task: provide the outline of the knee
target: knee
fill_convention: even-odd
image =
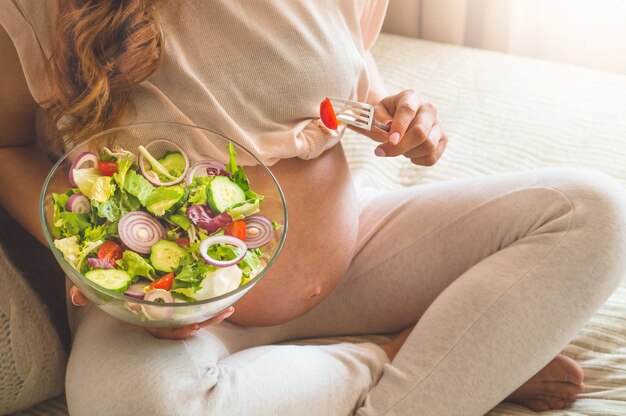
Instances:
[[[614,289],[619,285],[626,270],[626,198],[626,190],[623,185],[610,176],[593,170],[568,168],[554,170],[553,184],[555,188],[563,194],[570,202],[572,211],[571,226],[571,233],[577,237],[577,244],[581,244],[585,254],[582,256],[597,265],[597,273],[594,278],[596,284],[604,283]]]
[[[69,412],[73,415],[103,416],[148,414],[153,415],[202,415],[201,399],[206,391],[205,380],[201,379],[198,370],[190,360],[183,342],[156,339],[141,329],[129,326],[95,309],[82,320],[75,336],[66,374],[66,395]]]

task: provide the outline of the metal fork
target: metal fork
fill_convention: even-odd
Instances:
[[[388,133],[390,130],[390,126],[376,120],[373,106],[369,104],[355,101],[332,97],[328,97],[330,100],[336,115],[337,120],[356,127],[369,131],[374,127]]]

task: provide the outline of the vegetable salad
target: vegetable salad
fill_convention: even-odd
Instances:
[[[53,194],[54,210],[52,229],[54,245],[71,265],[88,279],[104,288],[136,298],[157,302],[194,301],[212,298],[229,292],[251,280],[264,266],[263,246],[270,242],[278,225],[258,214],[264,198],[252,190],[243,168],[237,165],[235,148],[229,143],[230,160],[227,166],[208,159],[190,165],[188,157],[178,145],[166,140],[157,140],[144,147],[139,145],[137,153],[121,149],[104,149],[100,155],[85,151],[77,156],[70,169],[69,178],[72,188],[62,194]],[[170,149],[159,156],[152,148]]]

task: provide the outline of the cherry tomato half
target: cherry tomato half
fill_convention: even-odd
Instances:
[[[106,176],[111,176],[116,173],[118,172],[118,166],[116,162],[110,161],[101,161],[99,162],[98,163],[98,168],[101,173]]]

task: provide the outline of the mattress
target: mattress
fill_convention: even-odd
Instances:
[[[593,168],[611,175],[626,185],[626,77],[567,66],[383,34],[372,50],[391,93],[407,88],[415,88],[437,105],[450,137],[450,143],[444,158],[433,168],[416,167],[402,159],[381,159],[374,156],[374,143],[350,133],[343,140],[352,169],[368,176],[382,188],[391,189],[467,177],[552,166],[573,166]],[[626,415],[626,283],[608,301],[564,352],[582,364],[586,373],[586,390],[572,407],[566,410],[544,413],[551,415]],[[67,415],[65,399],[61,396],[19,414],[24,415]],[[492,410],[490,416],[536,414],[518,406],[503,404]],[[338,339],[323,339],[318,343],[333,343]]]

